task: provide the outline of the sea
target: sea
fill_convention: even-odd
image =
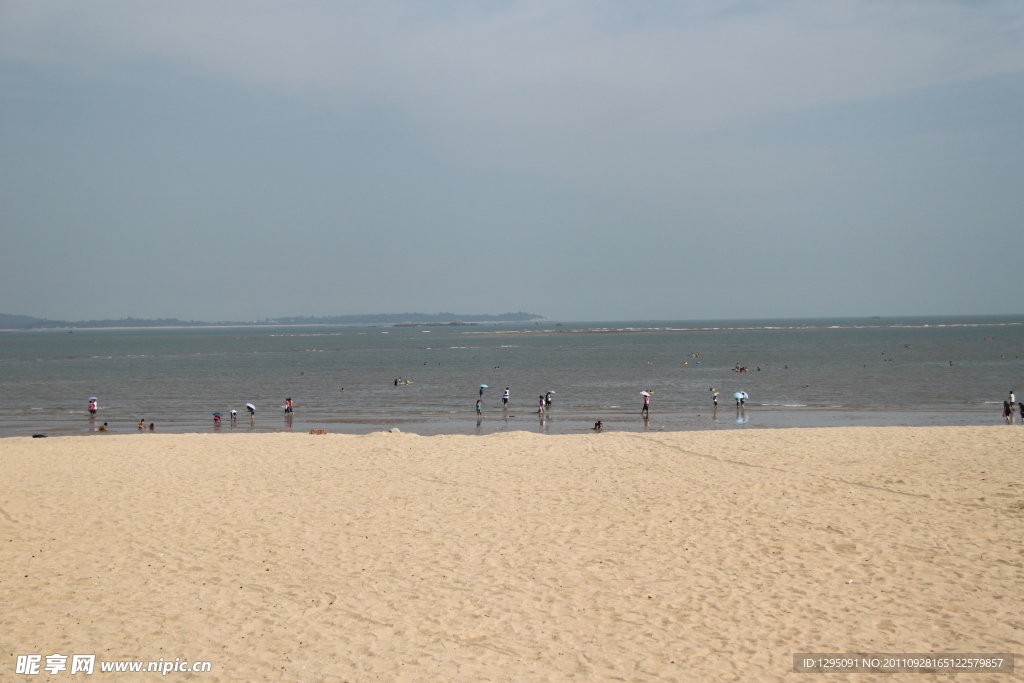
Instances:
[[[660,431],[873,425],[1003,425],[1002,404],[1012,389],[1024,396],[1024,317],[996,316],[568,323],[540,322],[505,324],[367,327],[347,326],[97,329],[0,332],[0,436],[95,434],[105,422],[109,433],[136,433],[139,420],[159,433],[310,431],[359,434],[392,429],[426,435],[525,431],[549,434],[591,433],[599,420],[605,431]],[[641,414],[643,390],[652,394],[648,417]],[[539,397],[553,391],[551,406],[539,411]],[[88,414],[88,398],[97,397],[98,415]],[[740,391],[749,396],[739,408],[733,395]],[[500,399],[506,387],[511,395],[506,409]],[[293,400],[294,413],[285,414],[285,399]],[[711,388],[719,391],[719,406],[713,407]],[[481,414],[475,410],[482,386]],[[245,404],[256,406],[251,418]]]

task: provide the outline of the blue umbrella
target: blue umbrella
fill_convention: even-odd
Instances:
[[[221,417],[221,413],[217,412],[216,412],[212,414],[214,415],[212,416],[217,417]]]
[[[489,388],[489,386],[485,384],[481,384],[480,387],[483,388]]]

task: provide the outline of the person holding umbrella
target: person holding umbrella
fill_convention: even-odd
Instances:
[[[247,402],[246,407],[250,415],[251,419],[255,417],[256,407],[252,404]]]
[[[649,415],[650,398],[651,394],[649,391],[645,390],[640,392],[643,397],[643,406],[641,412],[644,415]]]
[[[482,399],[484,395],[484,389],[486,388],[490,388],[485,384],[481,384],[479,390],[479,398]]]
[[[96,397],[89,397],[88,409],[91,416],[95,416],[98,408],[97,399]]]

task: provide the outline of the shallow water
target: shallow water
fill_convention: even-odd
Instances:
[[[163,432],[295,430],[363,433],[392,427],[424,434],[522,430],[564,433],[589,431],[596,419],[615,430],[669,430],[842,425],[981,425],[1002,423],[1001,404],[1011,388],[1024,395],[1024,316],[1005,317],[596,323],[423,327],[324,327],[0,332],[0,435],[87,433],[106,421],[116,433],[133,433],[140,418]],[[255,421],[241,415],[236,425],[213,425],[212,412],[244,411],[248,401],[258,406]],[[654,392],[649,422],[640,417],[642,389]],[[537,414],[538,395],[556,391],[552,410]],[[480,383],[486,384],[483,420],[477,420],[475,405]],[[751,395],[742,411],[736,410],[731,394],[742,389]],[[87,397],[99,397],[99,416],[89,420]],[[282,406],[288,396],[295,401],[295,415],[287,421]],[[709,388],[720,390],[720,408],[712,410]],[[500,395],[510,386],[511,407],[502,411]],[[393,385],[398,376],[413,384]],[[749,371],[734,372],[736,363]]]

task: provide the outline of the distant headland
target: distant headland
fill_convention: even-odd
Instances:
[[[45,319],[22,315],[0,314],[0,330],[89,329],[116,328],[202,327],[262,326],[353,325],[415,326],[426,325],[465,325],[485,323],[528,322],[546,320],[543,316],[527,312],[504,313],[496,315],[482,314],[459,314],[442,312],[435,314],[415,313],[347,315],[318,317],[308,316],[281,317],[247,321],[185,321],[174,318],[143,319],[130,317],[121,319],[70,321]]]

